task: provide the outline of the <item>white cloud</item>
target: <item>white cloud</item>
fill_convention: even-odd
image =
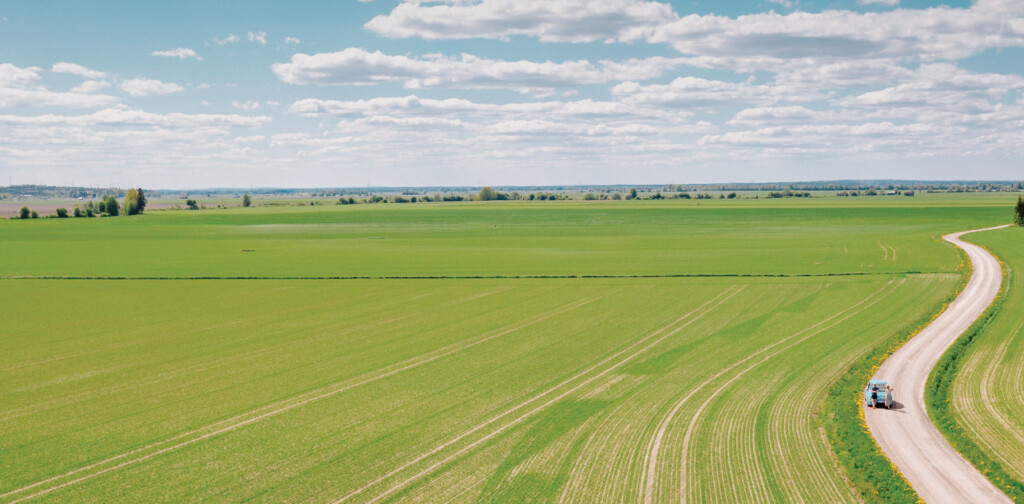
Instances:
[[[177,48],[172,50],[160,51],[155,51],[150,54],[154,56],[176,57],[182,60],[190,58],[194,58],[202,60],[195,51],[189,48]]]
[[[267,35],[265,31],[253,32],[251,31],[247,33],[247,38],[249,42],[257,42],[263,45],[267,45],[266,35]]]
[[[149,95],[161,95],[184,91],[183,87],[174,83],[166,83],[156,79],[138,78],[124,81],[120,84],[121,89],[128,93],[131,97],[141,97]]]
[[[514,89],[525,93],[548,95],[551,89],[626,79],[640,80],[659,77],[664,71],[680,65],[682,60],[660,57],[627,60],[616,62],[602,61],[595,64],[585,60],[561,62],[504,61],[487,59],[468,54],[452,57],[434,54],[416,58],[400,55],[387,55],[378,51],[370,52],[360,48],[349,48],[339,52],[309,55],[294,54],[290,63],[276,63],[271,67],[281,80],[294,84],[338,85],[369,85],[385,82],[400,81],[408,88],[448,88],[481,89],[491,88]]]
[[[625,82],[612,87],[612,94],[629,103],[640,104],[648,106],[665,106],[683,108],[695,108],[748,103],[773,103],[783,97],[784,91],[773,86],[752,84],[745,82],[729,82],[690,77],[680,77],[667,84],[641,85],[635,82]],[[810,99],[811,97],[793,95],[788,99]]]
[[[457,39],[474,38],[502,39],[517,35],[536,37],[545,42],[586,42],[608,40],[630,41],[640,39],[656,26],[673,20],[677,17],[669,4],[637,0],[604,0],[599,2],[586,0],[458,0],[442,2],[412,1],[401,3],[388,14],[375,17],[364,26],[368,29],[391,38]]]
[[[90,79],[102,79],[107,77],[106,73],[99,71],[91,70],[83,66],[77,64],[64,62],[58,62],[52,66],[51,71],[57,73],[65,73],[77,75]]]
[[[238,42],[241,39],[236,35],[230,34],[225,37],[221,38],[214,37],[214,41],[217,45],[221,45],[221,46]]]
[[[0,66],[0,87],[15,86],[21,86],[40,79],[39,73],[43,69],[36,67],[21,68],[9,63],[2,63]]]
[[[50,114],[35,116],[0,115],[0,124],[9,125],[59,125],[84,127],[101,126],[115,127],[121,125],[144,126],[156,126],[172,128],[192,128],[200,126],[223,126],[245,128],[255,128],[271,121],[270,117],[262,116],[256,117],[236,115],[212,114],[189,114],[179,113],[159,114],[131,109],[107,108],[90,114],[82,115],[60,115]]]
[[[918,59],[926,61],[964,58],[990,48],[1024,46],[1024,22],[1006,17],[1024,11],[1024,4],[992,0],[976,2],[969,10],[943,7],[916,10],[902,9],[893,11],[861,13],[851,11],[829,10],[818,13],[800,12],[784,15],[772,12],[747,15],[735,18],[713,15],[691,15],[658,27],[648,41],[655,43],[669,43],[681,53],[738,62],[765,69],[774,69],[789,61],[802,59],[819,62],[885,58]]]
[[[8,63],[2,63],[0,67],[0,108],[29,107],[56,107],[85,108],[110,105],[116,102],[116,98],[105,95],[96,95],[88,94],[77,88],[69,92],[54,92],[34,83],[40,79],[39,73],[43,70],[38,67],[21,68]],[[79,70],[83,68],[76,65],[64,64],[72,66],[56,68]]]
[[[286,44],[291,44],[298,45],[302,42],[299,38],[295,37],[292,37],[288,36],[290,37],[285,37],[284,42]]]
[[[103,80],[89,80],[71,89],[71,92],[76,93],[94,93],[105,88],[110,87],[110,82]]]
[[[232,101],[232,106],[235,108],[246,111],[254,111],[260,108],[260,103],[253,101],[246,101],[244,102]]]
[[[877,5],[890,6],[890,7],[898,5],[900,2],[900,0],[857,0],[858,5]]]

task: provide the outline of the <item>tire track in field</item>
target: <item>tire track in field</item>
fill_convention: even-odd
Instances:
[[[606,369],[563,392],[557,396],[501,426],[479,439],[391,487],[366,502],[373,503],[378,502],[462,455],[583,387],[615,370],[642,353],[695,322],[746,288],[731,286],[710,300],[672,322],[636,341],[612,355],[541,393],[469,430],[427,452],[420,455],[338,499],[332,501],[333,504],[341,504],[365,492],[371,488],[475,433],[558,390],[656,337],[654,341],[624,357]],[[695,314],[697,315],[684,324],[669,331],[673,326]]]
[[[686,403],[701,390],[712,382],[733,369],[769,350],[821,325],[825,324],[860,306],[892,285],[895,280],[891,280],[887,284],[858,303],[810,327],[772,344],[723,369],[692,389],[689,393],[676,403],[672,409],[659,425],[658,431],[649,443],[647,462],[647,469],[642,487],[644,487],[643,504],[652,504],[654,500],[654,487],[656,482],[658,457],[663,439],[671,422]],[[769,358],[779,353],[775,351]]]
[[[19,417],[37,413],[44,410],[75,403],[83,402],[93,396],[102,396],[117,392],[140,388],[211,369],[236,361],[243,361],[273,353],[290,346],[319,341],[329,336],[320,334],[270,345],[249,351],[219,358],[210,361],[200,362],[183,367],[177,367],[160,373],[145,381],[115,384],[66,397],[59,397],[6,411],[0,411],[0,422],[8,421]],[[354,325],[347,325],[345,330],[349,332],[357,332],[415,318],[416,313],[408,313],[384,319],[374,318],[377,314],[367,317],[367,321]],[[454,306],[509,290],[512,287],[501,287],[496,289],[446,301],[437,305],[435,309]],[[434,295],[432,294],[420,295],[395,301],[391,305],[399,306]],[[316,306],[279,312],[288,313],[304,311],[314,311],[320,307],[327,307],[330,303],[325,303]],[[88,352],[80,352],[79,355],[106,351],[102,349]],[[113,346],[117,349],[132,346],[132,344]],[[389,306],[384,312],[391,311]]]
[[[901,286],[906,281],[905,277],[893,287],[879,296],[880,293],[892,285],[893,280],[886,284],[882,289],[847,309],[829,318],[793,335],[779,343],[790,340],[815,328],[823,326],[766,356],[759,361],[749,366],[731,378],[721,386],[704,401],[693,416],[684,437],[681,458],[680,494],[681,504],[686,504],[686,461],[691,438],[702,413],[711,402],[723,391],[737,380],[774,357],[791,348],[855,316],[886,298]],[[860,305],[864,305],[855,311],[851,311]],[[849,313],[841,318],[834,320],[845,313]],[[873,300],[865,305],[869,300]]]
[[[457,344],[386,367],[376,374],[369,373],[309,392],[301,396],[287,399],[157,442],[91,464],[2,494],[0,498],[11,497],[59,480],[96,469],[80,477],[7,502],[13,504],[25,501],[155,457],[288,411],[429,363],[522,329],[604,298],[620,289],[616,289],[584,300],[569,303],[556,310],[512,327],[507,326],[498,332],[490,331],[472,342]],[[161,448],[156,451],[126,460],[109,467],[102,467],[117,461],[182,439],[180,443]],[[216,430],[203,433],[211,428]]]

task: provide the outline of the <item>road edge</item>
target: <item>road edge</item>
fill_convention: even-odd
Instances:
[[[1011,476],[1002,466],[979,447],[966,433],[954,416],[949,403],[950,386],[955,379],[960,367],[959,363],[976,337],[982,335],[995,318],[999,315],[1005,305],[1006,295],[1013,281],[1008,276],[1004,262],[988,248],[973,242],[969,242],[984,249],[999,262],[1002,278],[999,292],[993,302],[979,318],[949,347],[929,374],[925,387],[925,402],[929,419],[951,446],[994,485],[1005,493],[1016,503],[1024,502],[1024,484]]]
[[[970,263],[964,251],[954,246],[960,260],[960,267],[955,274],[960,274],[960,280],[950,294],[918,319],[904,326],[863,354],[831,385],[820,409],[820,422],[836,463],[848,484],[863,501],[870,504],[907,503],[920,503],[920,498],[896,466],[889,460],[870,432],[861,408],[863,384],[874,375],[881,363],[945,312],[965,288],[970,277]],[[938,238],[939,243],[948,243]]]

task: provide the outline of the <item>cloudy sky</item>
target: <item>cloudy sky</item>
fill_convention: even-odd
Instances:
[[[173,188],[275,186],[281,187],[737,182],[874,178],[961,179],[1024,179],[1024,0],[677,0],[466,0],[178,1],[172,2],[3,0],[0,4],[0,185],[26,183]]]

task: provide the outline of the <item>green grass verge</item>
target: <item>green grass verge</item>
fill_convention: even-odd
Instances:
[[[920,499],[900,472],[885,455],[870,433],[860,407],[862,387],[889,356],[941,314],[963,289],[968,279],[964,269],[959,285],[949,297],[935,306],[928,314],[903,328],[861,357],[831,386],[822,408],[822,422],[828,441],[854,490],[868,503],[920,503]],[[963,266],[964,253],[957,248]]]
[[[988,327],[997,317],[1005,305],[1006,295],[1012,280],[1003,268],[1003,284],[998,296],[982,317],[977,320],[945,353],[930,374],[925,391],[925,400],[931,420],[956,450],[1015,502],[1020,503],[1024,502],[1024,484],[1009,474],[1000,463],[979,447],[968,435],[963,427],[957,423],[951,410],[950,389],[962,361],[975,338],[985,332]]]

